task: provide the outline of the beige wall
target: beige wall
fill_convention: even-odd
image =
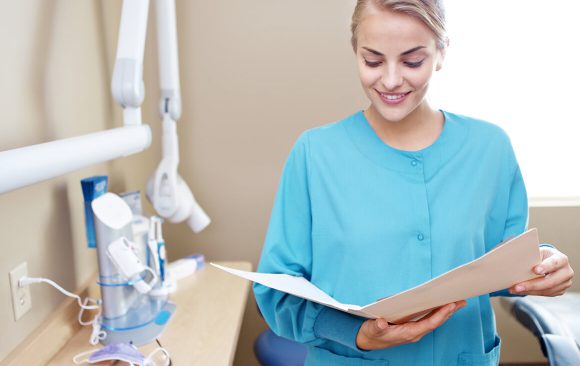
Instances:
[[[184,224],[164,226],[170,260],[194,252],[202,252],[211,260],[247,260],[257,264],[277,184],[286,155],[297,136],[305,129],[338,119],[367,105],[359,86],[349,43],[348,24],[354,1],[260,0],[250,2],[225,0],[201,1],[179,0],[177,4],[183,105],[183,116],[179,124],[181,160],[180,171],[200,203],[214,220],[211,226],[196,236]],[[0,150],[61,138],[120,125],[118,107],[111,102],[109,83],[114,57],[120,8],[120,1],[22,0],[0,3],[0,43],[3,47],[0,92],[4,114],[0,127]],[[144,120],[152,125],[154,136],[153,147],[143,154],[93,168],[0,196],[0,220],[4,241],[0,264],[4,280],[0,281],[0,360],[40,323],[63,298],[55,291],[41,284],[32,288],[33,310],[17,323],[12,318],[7,272],[23,261],[28,261],[30,274],[51,277],[70,289],[82,283],[96,270],[94,253],[85,247],[81,192],[77,181],[88,174],[105,173],[111,174],[111,191],[141,189],[157,163],[159,154],[159,133],[157,74],[154,22],[150,22],[145,65],[146,99],[143,109]],[[560,245],[580,267],[580,251],[578,247],[580,208],[532,209],[531,225],[539,227],[542,239]],[[504,338],[503,359],[507,361],[535,361],[541,359],[534,339],[500,311],[498,318],[500,331]],[[250,297],[239,342],[236,365],[253,365],[252,342],[265,326],[257,315],[254,300]]]
[[[2,50],[0,73],[0,97],[3,113],[0,125],[0,150],[8,149],[85,133],[106,128],[111,122],[111,111],[105,78],[107,68],[102,49],[102,32],[98,23],[96,1],[87,2],[26,0],[15,2],[4,1],[0,5],[0,43]],[[78,177],[98,172],[108,172],[105,164],[0,196],[0,225],[3,240],[0,261],[1,276],[0,287],[0,360],[37,327],[64,298],[49,286],[35,286],[32,290],[33,310],[17,322],[14,321],[7,273],[23,261],[28,262],[29,275],[50,277],[69,289],[73,289],[88,278],[96,268],[93,253],[83,248],[82,231],[76,230],[83,223],[76,217],[82,201],[78,184]]]

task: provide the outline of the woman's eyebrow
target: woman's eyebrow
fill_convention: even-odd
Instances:
[[[370,48],[366,47],[363,46],[362,48],[376,55],[380,56],[384,56],[383,54],[378,51],[375,50]]]
[[[404,56],[412,53],[424,48],[427,48],[424,46],[418,46],[401,53],[401,56]],[[376,55],[381,56],[385,56],[382,53],[373,49],[366,47],[363,46],[362,48]]]
[[[424,46],[418,46],[416,47],[415,47],[406,51],[401,54],[402,56],[410,54],[424,48],[427,48]]]

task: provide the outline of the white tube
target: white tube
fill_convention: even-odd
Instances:
[[[175,0],[156,0],[156,16],[158,54],[159,66],[159,78],[161,93],[160,110],[162,116],[168,112],[173,120],[178,120],[181,116],[181,102],[177,40],[177,30],[176,19]],[[164,104],[169,101],[168,107]]]
[[[148,0],[124,0],[123,3],[116,58],[111,85],[111,89],[114,99],[124,108],[124,125],[133,125],[141,123],[141,112],[140,108],[145,96],[145,90],[143,80],[143,61],[145,44],[149,2]]]
[[[137,153],[147,149],[151,142],[151,131],[149,125],[137,125],[123,127],[65,139],[0,152],[0,194],[19,188],[59,176],[88,166]]]
[[[160,81],[161,90],[170,90],[179,93],[180,89],[177,44],[176,19],[175,8],[175,0],[156,0],[156,11],[158,46]]]
[[[119,59],[129,59],[134,60],[138,63],[142,65],[144,53],[149,4],[149,0],[124,0],[123,3],[116,58]]]

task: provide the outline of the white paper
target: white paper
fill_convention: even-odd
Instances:
[[[211,263],[211,265],[218,268],[235,275],[277,290],[281,291],[303,298],[328,306],[344,311],[348,310],[352,307],[359,310],[361,306],[342,304],[318,288],[303,277],[293,276],[286,274],[272,274],[252,272],[234,269]]]
[[[381,317],[392,323],[408,321],[429,312],[433,309],[452,302],[462,300],[508,288],[515,284],[538,276],[531,269],[541,261],[537,229],[530,229],[524,233],[499,245],[481,257],[445,273],[431,280],[413,288],[388,297],[362,307],[357,305],[343,304],[334,299],[304,278],[282,274],[271,274],[243,271],[212,264],[216,267],[235,275],[277,290],[281,291],[343,311],[368,318],[376,318]]]

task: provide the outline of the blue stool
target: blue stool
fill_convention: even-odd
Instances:
[[[263,366],[303,366],[306,360],[307,350],[306,346],[297,342],[278,336],[269,329],[260,334],[257,338],[254,344],[254,352],[259,362]]]

